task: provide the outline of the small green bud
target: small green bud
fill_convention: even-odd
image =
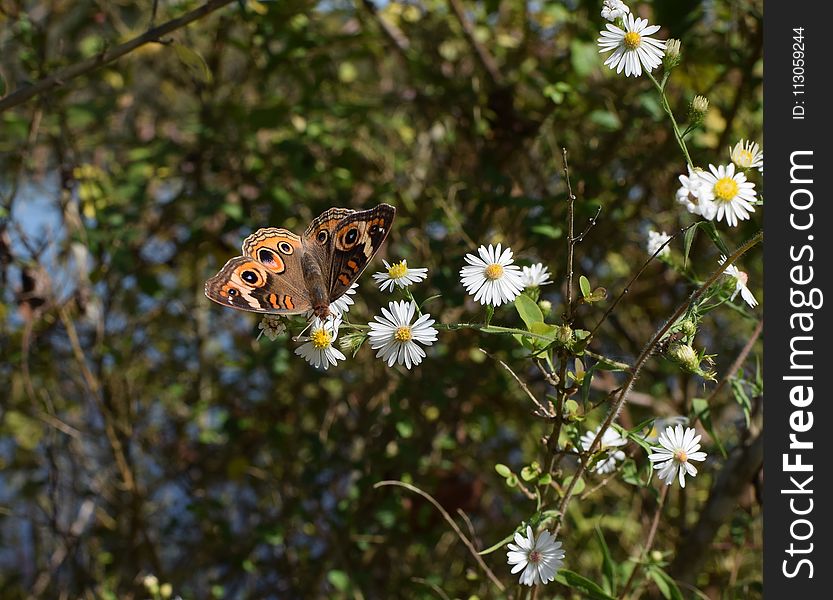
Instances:
[[[689,107],[689,119],[691,123],[698,124],[702,122],[709,108],[709,102],[707,98],[698,94],[692,100]]]
[[[571,343],[573,334],[573,330],[567,325],[563,325],[558,327],[555,333],[555,340],[560,344],[565,346]]]
[[[699,368],[699,360],[696,352],[689,344],[677,343],[673,343],[668,347],[667,354],[668,358],[688,371],[694,371]]]
[[[665,53],[663,63],[665,69],[670,70],[677,66],[681,62],[680,41],[676,39],[669,39],[666,43]]]
[[[542,312],[545,317],[551,312],[552,308],[552,303],[548,300],[542,299],[538,301],[538,305]]]
[[[360,332],[353,332],[343,335],[339,341],[339,345],[343,351],[350,353],[354,358],[361,346],[367,338],[366,333],[358,331]]]
[[[696,334],[697,330],[697,326],[695,322],[690,319],[686,319],[680,323],[679,327],[679,331],[683,333],[686,337],[686,338],[690,339]]]

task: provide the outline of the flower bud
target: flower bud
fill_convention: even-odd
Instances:
[[[707,98],[700,95],[698,95],[693,98],[689,107],[689,119],[691,123],[696,124],[701,123],[709,108],[709,102]]]
[[[344,352],[349,353],[353,356],[355,356],[367,337],[366,333],[362,332],[353,332],[342,335],[339,341],[339,346]]]
[[[696,334],[697,330],[697,326],[695,322],[691,319],[686,319],[679,324],[679,331],[683,333],[686,337],[690,339]]]
[[[672,69],[678,65],[681,61],[680,45],[680,41],[676,39],[669,39],[666,43],[665,53],[663,61],[664,68],[668,70]]]
[[[666,353],[669,359],[678,364],[686,370],[692,372],[696,371],[699,367],[700,362],[696,352],[689,344],[677,343],[672,343],[668,348]]]
[[[538,301],[538,305],[542,312],[545,317],[551,312],[552,308],[552,303],[548,300],[542,299]]]
[[[566,346],[570,344],[572,340],[573,330],[567,325],[563,325],[558,327],[555,333],[555,341],[560,344]]]

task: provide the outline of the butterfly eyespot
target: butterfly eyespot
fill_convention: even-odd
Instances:
[[[319,243],[324,244],[328,239],[328,235],[327,231],[323,230],[318,232],[316,238]]]
[[[274,253],[270,250],[265,248],[258,251],[258,255],[261,262],[269,264],[275,262],[274,257]]]
[[[229,297],[233,297],[237,295],[237,290],[233,288],[231,288],[227,290],[227,293]]]
[[[281,241],[277,246],[279,251],[284,254],[288,255],[292,254],[294,250],[291,244],[285,241]]]
[[[357,239],[358,235],[358,228],[352,228],[348,230],[344,237],[344,243],[349,245],[355,243]]]
[[[258,280],[258,275],[254,271],[248,270],[242,272],[241,277],[245,282],[251,284],[255,284]],[[230,294],[235,290],[229,290]]]

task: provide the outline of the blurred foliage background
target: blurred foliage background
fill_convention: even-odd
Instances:
[[[496,462],[518,469],[540,455],[547,424],[530,416],[529,401],[508,373],[477,348],[510,362],[522,353],[510,338],[444,331],[424,363],[411,371],[385,366],[367,347],[338,367],[320,373],[294,355],[292,341],[257,339],[258,317],[213,305],[203,295],[203,282],[237,251],[242,238],[261,226],[285,226],[299,232],[328,206],[369,207],[383,201],[398,207],[395,227],[381,256],[429,268],[429,280],[414,290],[420,298],[442,294],[425,308],[444,323],[483,318],[458,281],[464,254],[483,242],[509,243],[521,263],[543,260],[559,281],[543,291],[560,315],[565,266],[566,195],[559,148],[567,147],[579,232],[600,207],[599,221],[577,248],[576,271],[615,295],[646,257],[644,242],[649,227],[672,232],[693,221],[673,199],[684,163],[648,79],[618,76],[603,66],[595,41],[602,26],[599,1],[428,0],[417,2],[235,1],[191,25],[0,114],[0,595],[5,598],[147,598],[142,578],[151,573],[184,598],[433,597],[499,597],[450,528],[428,504],[399,488],[372,488],[381,479],[404,479],[437,497],[484,549],[511,533],[535,506],[493,470]],[[664,27],[658,37],[682,39],[684,61],[668,85],[671,104],[681,119],[694,93],[712,102],[704,127],[688,140],[696,164],[727,163],[727,147],[741,137],[760,141],[762,122],[762,1],[681,0],[630,5],[633,11]],[[0,0],[0,74],[5,93],[117,45],[200,5],[194,1]],[[710,598],[752,598],[760,587],[760,509],[751,477],[715,537],[701,547],[692,533],[717,472],[708,466],[685,490],[673,489],[656,545],[670,560],[694,543],[693,569],[671,569]],[[562,533],[569,568],[597,581],[602,575],[597,525],[618,562],[637,554],[654,501],[629,484],[615,480],[571,505]],[[592,343],[595,350],[628,362],[693,288],[679,273],[658,261],[649,267]],[[619,422],[631,426],[647,417],[689,413],[692,399],[714,388],[658,359],[649,362]],[[707,316],[697,341],[716,356],[718,377],[736,360],[761,312],[722,309]],[[728,451],[741,446],[756,432],[760,397],[753,397],[750,427],[728,385],[712,405],[712,419]],[[387,299],[365,274],[351,318],[366,322]],[[719,254],[702,234],[691,249],[691,272],[703,277],[715,268]],[[741,261],[756,297],[762,298],[761,248]],[[750,237],[760,225],[760,212],[723,236],[730,248]],[[484,557],[514,596],[517,584],[500,551]],[[594,381],[593,398],[599,403],[622,379],[609,374]],[[606,307],[605,302],[580,311],[576,325],[592,328]],[[541,398],[548,387],[535,369],[519,373]],[[552,583],[538,597],[579,597]],[[519,323],[511,308],[498,310],[495,321]],[[744,366],[754,374],[760,340]]]

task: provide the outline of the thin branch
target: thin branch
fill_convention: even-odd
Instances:
[[[504,78],[495,59],[484,45],[477,40],[474,27],[466,16],[464,8],[459,0],[449,0],[452,9],[463,30],[467,40],[474,50],[481,64],[488,73],[494,84],[500,87],[504,85]]]
[[[574,237],[574,205],[576,198],[572,191],[569,175],[569,169],[567,159],[567,152],[566,148],[562,148],[562,159],[564,176],[568,192],[568,233],[567,238],[568,242],[567,265],[567,288],[566,297],[565,320],[568,324],[571,320],[573,275],[573,267],[575,240]]]
[[[101,53],[60,70],[30,85],[18,89],[4,98],[0,100],[0,112],[21,104],[33,97],[64,85],[70,80],[93,71],[116,60],[121,57],[148,43],[157,42],[164,36],[193,22],[235,1],[236,0],[210,0],[202,6],[180,17],[166,22],[145,32],[141,35]]]
[[[375,483],[373,487],[377,488],[385,486],[395,486],[402,487],[421,496],[431,503],[441,514],[468,549],[478,564],[484,571],[492,582],[501,592],[505,592],[505,587],[486,564],[472,543],[465,535],[450,515],[431,495],[417,487],[410,484],[394,480],[386,480]]]
[[[402,31],[402,30],[379,14],[376,5],[370,0],[362,0],[362,4],[366,9],[374,18],[386,36],[392,43],[402,56],[407,58],[408,51],[410,50],[410,42],[406,35]]]
[[[551,416],[549,410],[541,404],[530,390],[525,382],[521,380],[517,374],[513,371],[509,365],[502,360],[498,359],[484,349],[480,348],[480,351],[490,358],[497,361],[506,371],[508,371],[536,406],[538,412],[542,416]]]

